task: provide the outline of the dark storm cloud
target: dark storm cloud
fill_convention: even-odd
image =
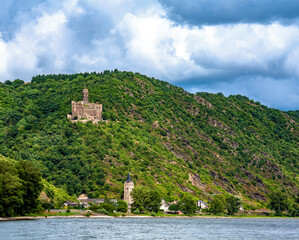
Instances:
[[[299,17],[299,0],[190,0],[186,1],[178,0],[158,0],[167,10],[169,17],[175,21],[181,23],[185,23],[195,25],[206,25],[236,23],[268,23],[274,21],[282,21],[289,22]]]

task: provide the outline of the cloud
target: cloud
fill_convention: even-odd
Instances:
[[[6,9],[9,13],[4,20],[9,24],[0,24],[0,81],[18,78],[29,81],[33,75],[52,73],[69,73],[91,71],[102,71],[106,69],[114,69],[134,71],[175,83],[190,90],[199,89],[208,89],[212,92],[219,91],[229,94],[234,93],[241,93],[274,107],[297,108],[296,104],[299,94],[295,87],[298,82],[299,72],[297,66],[299,58],[299,27],[295,25],[284,25],[278,22],[266,24],[256,23],[238,23],[231,25],[217,25],[195,26],[179,24],[168,18],[167,12],[160,3],[155,0],[138,1],[134,0],[115,0],[111,1],[97,0],[47,0],[41,1],[29,0],[25,6],[17,5],[12,1],[8,1]],[[265,97],[254,86],[262,87]],[[279,94],[279,89],[284,94]]]
[[[167,10],[169,17],[173,20],[179,23],[185,23],[193,25],[205,25],[245,23],[264,23],[268,24],[274,21],[290,22],[298,19],[299,15],[299,0],[222,0],[218,1],[212,0],[190,0],[186,1],[176,0],[158,0]]]

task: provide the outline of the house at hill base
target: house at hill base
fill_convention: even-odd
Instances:
[[[71,122],[77,122],[79,121],[85,123],[89,121],[93,121],[93,124],[97,124],[98,122],[103,121],[102,114],[102,104],[94,103],[90,103],[89,100],[89,94],[88,89],[83,89],[83,100],[78,102],[72,101],[71,100],[72,110],[72,114],[67,114],[67,118],[71,120]]]
[[[169,211],[169,207],[173,204],[172,203],[168,203],[163,199],[162,198],[161,203],[160,210],[163,210],[165,214],[166,213]]]
[[[200,209],[204,209],[208,208],[208,203],[205,202],[201,200],[199,200],[196,202],[196,206],[202,208]]]

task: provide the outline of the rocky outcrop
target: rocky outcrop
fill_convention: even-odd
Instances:
[[[213,105],[209,102],[203,98],[197,95],[194,95],[194,98],[196,102],[201,104],[207,107],[208,108],[213,108]]]
[[[205,188],[205,185],[203,184],[202,183],[199,176],[200,175],[194,174],[189,173],[189,179],[188,179],[192,184],[194,186],[202,190],[206,189]]]

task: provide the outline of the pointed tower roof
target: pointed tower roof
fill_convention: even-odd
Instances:
[[[131,182],[132,180],[129,172],[127,176],[126,182]]]

